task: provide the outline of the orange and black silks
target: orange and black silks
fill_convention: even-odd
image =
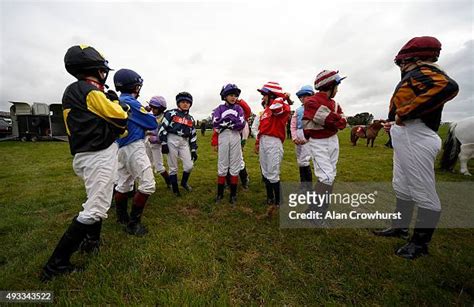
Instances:
[[[402,79],[396,88],[390,102],[389,120],[395,120],[395,114],[402,120],[406,120],[419,118],[429,127],[434,131],[438,130],[441,120],[441,114],[445,103],[454,98],[457,94],[459,89],[458,84],[435,64],[422,64],[403,75]]]

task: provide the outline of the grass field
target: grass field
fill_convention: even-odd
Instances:
[[[217,154],[211,151],[209,133],[204,137],[199,136],[199,157],[189,182],[195,190],[176,199],[157,175],[157,192],[150,198],[143,220],[151,232],[143,238],[128,236],[115,221],[115,213],[112,209],[103,227],[103,243],[100,254],[90,257],[76,253],[71,261],[87,266],[86,271],[57,278],[45,285],[38,280],[39,273],[67,226],[80,209],[85,197],[82,181],[72,172],[72,160],[67,143],[51,142],[26,143],[14,142],[0,142],[0,236],[1,240],[0,263],[0,290],[54,290],[55,302],[62,305],[90,304],[205,305],[317,305],[326,304],[411,305],[472,305],[474,301],[474,229],[440,229],[435,234],[430,249],[430,255],[410,262],[394,255],[394,251],[404,241],[374,237],[368,229],[279,229],[278,219],[258,221],[255,217],[264,212],[265,191],[261,182],[257,156],[253,152],[253,139],[245,148],[246,163],[251,177],[250,191],[239,191],[238,206],[232,210],[227,202],[217,207],[213,204],[216,188]],[[379,137],[374,148],[366,148],[363,139],[356,148],[349,144],[349,129],[340,134],[341,147],[337,181],[391,181],[392,150],[385,148],[386,134]],[[286,140],[282,176],[283,181],[299,181],[293,145]],[[474,181],[473,177],[437,172],[438,181]],[[468,166],[474,173],[474,160]],[[441,135],[446,135],[446,127],[442,127]]]

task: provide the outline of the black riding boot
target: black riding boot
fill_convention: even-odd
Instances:
[[[230,186],[230,204],[234,207],[237,201],[237,184],[232,183]]]
[[[275,199],[275,204],[278,208],[280,206],[281,194],[280,181],[277,182],[273,183],[272,182],[272,186]]]
[[[311,187],[312,187],[312,173],[311,166],[307,166],[305,169],[306,173],[306,182],[308,182],[308,186]]]
[[[222,199],[223,199],[224,195],[225,184],[218,184],[217,187],[217,194],[215,202],[217,204],[218,202],[219,204]]]
[[[332,192],[333,188],[333,185],[328,185],[318,181],[315,186],[315,190],[318,195],[323,195],[327,195],[327,198],[325,197],[321,204],[319,204],[319,211],[323,213],[323,217],[327,211],[329,207],[330,196]]]
[[[150,195],[139,192],[138,191],[135,195],[130,216],[130,221],[126,228],[126,232],[133,235],[137,236],[141,236],[145,235],[148,231],[145,226],[141,224],[141,217],[143,213],[146,202],[149,196]]]
[[[411,221],[414,209],[414,205],[413,201],[408,201],[397,198],[396,203],[396,208],[394,213],[400,213],[401,219],[392,219],[392,226],[382,230],[373,231],[374,234],[378,236],[389,237],[398,237],[407,240],[409,237],[408,229]]]
[[[428,246],[430,242],[435,229],[438,223],[441,213],[440,211],[435,211],[422,208],[418,208],[417,219],[413,235],[410,242],[400,248],[396,251],[396,255],[408,259],[412,260],[418,257],[428,254]]]
[[[100,244],[100,237],[102,226],[102,220],[99,221],[93,224],[88,227],[89,228],[85,238],[84,239],[81,243],[79,249],[81,252],[85,252],[90,254],[93,253],[97,253],[99,252]]]
[[[166,170],[159,174],[164,178],[162,179],[164,179],[168,189],[169,187],[170,189],[171,185],[170,177],[167,171]]]
[[[272,185],[268,179],[264,177],[263,178],[265,184],[267,196],[267,205],[274,205],[275,201],[275,199],[274,190]]]
[[[128,208],[128,193],[121,193],[117,191],[116,192],[114,196],[116,209],[117,221],[118,223],[126,225],[129,221]]]
[[[305,167],[299,167],[300,182],[301,186],[303,186],[303,182],[307,181],[306,180],[306,176]]]
[[[325,218],[326,213],[329,207],[330,197],[333,189],[333,185],[328,185],[318,181],[315,185],[314,191],[319,195],[328,195],[323,198],[321,203],[317,204],[310,204],[309,208],[305,211],[314,211],[318,214],[320,218],[316,218],[310,221],[314,224],[319,227],[325,228],[329,226],[329,225]],[[322,199],[319,196],[318,199]]]
[[[79,246],[93,225],[86,225],[79,222],[74,218],[66,231],[63,235],[45,266],[43,268],[41,279],[47,281],[58,275],[70,273],[78,269],[70,263],[70,257],[79,247]]]
[[[173,193],[177,196],[181,196],[179,189],[177,175],[176,174],[172,175],[169,175]]]
[[[311,189],[312,185],[312,174],[311,167],[309,166],[305,166],[303,167],[299,167],[300,179],[300,189],[304,191],[307,191]]]
[[[274,214],[277,209],[276,200],[275,189],[273,184],[266,178],[262,175],[262,178],[265,184],[267,196],[267,201],[266,199],[267,204],[267,208],[266,213],[262,216],[259,218],[272,218]]]
[[[190,192],[191,190],[192,192],[192,187],[188,185],[188,181],[190,176],[190,172],[183,172],[181,183],[181,186],[186,190]]]
[[[240,181],[241,179],[242,188],[246,190],[249,188],[249,177],[246,168],[244,167],[239,173]]]

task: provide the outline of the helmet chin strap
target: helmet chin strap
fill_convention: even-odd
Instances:
[[[140,96],[141,86],[139,85],[136,86],[136,91],[134,92],[135,96],[135,98],[138,98]]]
[[[108,69],[105,73],[105,77],[101,80],[100,80],[105,86],[105,83],[107,79],[109,74],[109,70]],[[107,87],[108,89],[108,86]]]
[[[328,96],[328,98],[332,99],[333,97],[334,99],[335,94],[335,90],[338,85],[339,84],[336,84],[332,86]]]

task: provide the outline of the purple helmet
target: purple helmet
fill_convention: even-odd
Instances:
[[[235,94],[236,96],[240,96],[241,90],[234,84],[227,84],[223,86],[220,93],[221,99],[224,100],[226,96],[230,95],[231,94]]]
[[[154,96],[149,100],[148,104],[152,107],[162,108],[165,109],[167,108],[167,104],[165,98],[161,96]]]

